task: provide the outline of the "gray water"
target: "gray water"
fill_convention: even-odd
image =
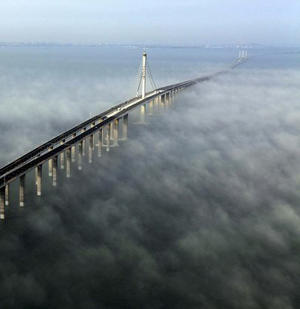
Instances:
[[[135,125],[131,116],[129,128],[129,140],[91,164],[85,163],[81,172],[72,164],[72,178],[67,180],[61,170],[58,176],[59,184],[57,189],[50,188],[48,176],[44,178],[44,191],[41,199],[35,199],[33,178],[27,185],[27,204],[22,211],[16,207],[13,195],[7,221],[1,225],[0,254],[0,303],[3,308],[282,308],[299,308],[300,240],[300,115],[299,100],[300,54],[295,50],[263,50],[254,52],[248,63],[229,73],[190,89],[176,98],[174,109],[165,114],[149,118],[146,126]],[[114,103],[135,95],[136,75],[141,50],[123,48],[122,53],[118,48],[100,48],[1,49],[1,81],[1,161],[6,162],[33,146]],[[161,85],[224,69],[237,53],[233,50],[165,49],[153,49],[148,52],[153,74]]]

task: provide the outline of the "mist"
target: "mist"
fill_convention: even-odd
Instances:
[[[176,97],[173,108],[167,112],[149,117],[145,126],[135,124],[135,114],[129,114],[129,139],[98,159],[95,154],[91,165],[85,162],[82,171],[78,171],[76,163],[72,164],[72,178],[66,179],[62,170],[58,174],[58,189],[52,189],[46,176],[41,199],[33,197],[33,182],[27,186],[28,199],[22,211],[11,203],[7,222],[1,225],[0,254],[0,303],[3,308],[274,308],[298,308],[300,304],[299,292],[300,200],[299,99],[300,92],[297,82],[300,76],[300,70],[290,68],[260,68],[250,64],[189,89]],[[53,126],[44,128],[41,134],[46,135],[80,118],[81,106],[70,115],[62,113]],[[41,121],[53,118],[51,106]],[[40,121],[35,120],[33,127],[40,125]],[[93,90],[92,96],[100,92]]]

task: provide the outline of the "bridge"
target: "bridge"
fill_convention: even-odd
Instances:
[[[227,70],[222,71],[206,76],[158,88],[150,92],[146,92],[147,60],[147,54],[143,52],[142,69],[140,83],[142,87],[141,94],[109,109],[81,123],[67,131],[59,135],[27,153],[0,169],[0,218],[3,222],[5,218],[5,209],[9,204],[10,183],[18,180],[19,194],[19,207],[25,207],[25,192],[26,176],[31,170],[35,169],[35,174],[36,196],[42,196],[42,169],[43,165],[48,163],[48,176],[52,178],[53,187],[57,185],[57,175],[58,165],[61,169],[65,169],[67,178],[71,177],[71,162],[75,162],[77,156],[78,164],[78,169],[82,170],[82,160],[85,155],[86,149],[86,144],[88,144],[88,159],[91,164],[92,160],[92,155],[96,144],[98,156],[101,157],[103,149],[109,152],[111,147],[118,146],[119,140],[126,140],[128,135],[128,121],[129,113],[135,109],[140,108],[140,123],[145,123],[146,112],[152,113],[155,111],[165,111],[173,104],[175,96],[183,90],[196,84],[210,80],[218,75],[223,74],[243,63],[247,60],[248,56],[246,51],[240,51],[239,56]]]

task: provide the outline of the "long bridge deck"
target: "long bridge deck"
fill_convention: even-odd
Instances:
[[[230,70],[225,70],[214,74],[170,85],[156,89],[150,92],[146,93],[144,97],[140,96],[130,99],[103,112],[83,122],[50,140],[22,156],[0,169],[0,219],[4,219],[4,204],[8,204],[8,185],[20,177],[20,189],[19,194],[20,206],[24,206],[24,198],[25,174],[37,167],[36,174],[37,195],[41,195],[41,167],[45,162],[50,161],[52,169],[56,167],[58,155],[63,154],[79,143],[82,143],[87,137],[92,136],[97,132],[100,132],[99,139],[101,143],[99,147],[104,146],[103,142],[105,138],[103,133],[105,128],[108,135],[106,137],[107,148],[109,151],[110,135],[114,133],[113,125],[118,125],[119,119],[123,119],[123,130],[127,133],[128,113],[132,110],[139,106],[144,106],[150,102],[155,101],[161,105],[172,99],[175,94],[186,88],[202,82],[208,81],[218,75],[228,72]],[[239,58],[229,69],[233,69],[245,61]],[[67,153],[67,161],[68,159],[68,151]]]

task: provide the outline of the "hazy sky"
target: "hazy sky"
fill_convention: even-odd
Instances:
[[[0,41],[41,41],[64,42],[93,43],[102,42],[119,43],[150,43],[183,44],[256,42],[270,44],[291,44],[300,45],[300,0],[294,0],[171,0],[150,1],[134,0],[34,0],[1,0],[0,7]]]

